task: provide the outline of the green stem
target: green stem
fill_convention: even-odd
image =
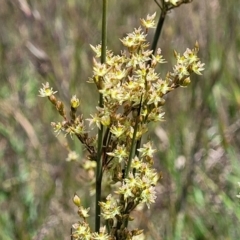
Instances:
[[[153,42],[151,48],[152,51],[153,49],[153,54],[155,53],[157,45],[159,38],[160,37],[164,22],[167,12],[167,8],[165,4],[163,2],[163,5],[161,9],[161,13],[160,17],[158,21],[157,27],[155,32]]]
[[[129,174],[130,169],[133,156],[134,152],[135,154],[136,144],[136,138],[138,126],[140,114],[141,113],[142,101],[142,97],[141,95],[140,105],[138,111],[138,115],[137,115],[135,123],[133,136],[131,146],[129,157],[125,173],[125,178],[127,178]]]
[[[101,63],[105,63],[106,61],[106,56],[107,40],[107,8],[108,0],[103,0],[103,7],[102,24],[102,41],[101,58]]]
[[[135,123],[134,130],[134,131],[132,140],[130,152],[127,165],[125,173],[125,178],[127,178],[129,174],[130,169],[133,156],[133,155],[135,151],[135,147],[136,137],[138,125],[138,120],[137,118]]]
[[[102,124],[100,128],[98,131],[98,144],[97,157],[96,178],[96,190],[95,209],[96,207],[95,214],[95,231],[99,233],[100,225],[100,218],[101,210],[99,204],[101,200],[101,194],[102,174],[102,149],[103,143],[102,145],[103,135],[103,126]],[[106,55],[107,35],[107,0],[103,0],[103,8],[102,13],[103,11],[102,20],[102,39],[101,58],[101,63],[104,63],[106,60]],[[104,104],[103,98],[102,94],[99,94],[99,107],[102,108]]]

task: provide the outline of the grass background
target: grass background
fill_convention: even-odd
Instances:
[[[96,45],[101,41],[101,1],[53,0],[1,0],[0,5],[0,165],[0,239],[13,240],[69,239],[71,224],[78,220],[71,198],[76,191],[87,205],[94,201],[89,192],[90,184],[87,182],[79,162],[67,162],[66,140],[71,148],[83,156],[82,148],[77,141],[60,137],[56,138],[49,122],[61,120],[54,108],[44,99],[37,97],[41,84],[47,81],[58,91],[58,95],[68,106],[70,97],[76,93],[82,100],[82,111],[86,119],[95,110],[97,92],[94,87],[86,82],[91,75],[93,53],[88,44]],[[190,87],[179,89],[168,96],[165,107],[165,122],[151,127],[151,136],[158,151],[155,158],[157,167],[162,173],[163,177],[157,188],[158,196],[156,204],[148,211],[135,211],[137,225],[145,230],[147,239],[188,239],[198,240],[211,239],[240,239],[240,206],[236,195],[239,191],[237,183],[240,179],[240,67],[240,33],[239,29],[240,17],[240,2],[236,0],[229,1],[221,0],[196,0],[170,12],[164,24],[162,36],[159,42],[164,57],[168,62],[159,69],[163,76],[174,65],[173,50],[184,51],[187,47],[192,48],[197,40],[200,46],[200,57],[207,66],[203,76],[194,78]],[[108,27],[108,48],[119,54],[122,48],[119,39],[139,25],[139,19],[156,11],[159,17],[160,10],[153,0],[125,1],[111,0],[109,4]],[[154,34],[152,30],[148,36],[150,43]]]

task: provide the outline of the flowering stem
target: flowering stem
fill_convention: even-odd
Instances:
[[[103,143],[102,145],[103,133],[103,125],[101,124],[100,128],[98,131],[98,145],[97,158],[96,179],[96,190],[95,209],[96,207],[95,214],[95,231],[99,233],[100,225],[100,216],[101,212],[100,208],[99,203],[101,199],[101,193],[102,173],[102,149]],[[103,0],[102,3],[103,3],[102,18],[102,38],[101,57],[101,61],[103,64],[106,60],[107,30],[107,16],[106,18],[107,12],[107,0]],[[102,108],[103,106],[103,97],[101,93],[100,92],[99,99],[99,107]]]
[[[152,43],[151,50],[153,50],[153,54],[155,53],[157,45],[159,38],[160,37],[164,22],[166,14],[167,14],[167,8],[164,4],[164,1],[163,0],[163,4],[162,8],[160,5],[161,10],[161,14],[160,17],[158,21],[157,27],[155,32],[153,41]],[[138,157],[139,152],[137,152],[137,149],[140,147],[141,143],[141,137],[137,142],[135,152],[135,153]],[[158,2],[156,1],[155,1],[157,4],[159,6]],[[151,61],[150,59],[150,61],[149,64]],[[134,171],[135,173],[135,170]]]

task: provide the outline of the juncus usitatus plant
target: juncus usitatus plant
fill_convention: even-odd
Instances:
[[[77,137],[88,152],[88,159],[96,164],[96,183],[97,205],[101,209],[95,212],[95,218],[104,220],[101,228],[98,220],[98,227],[93,231],[90,227],[88,220],[90,209],[82,206],[80,197],[75,194],[72,200],[78,208],[80,221],[72,225],[72,239],[117,239],[122,240],[131,239],[142,234],[143,230],[129,228],[129,221],[133,219],[131,214],[139,204],[145,204],[149,209],[155,201],[157,196],[155,187],[159,180],[159,175],[153,167],[154,161],[153,157],[155,150],[151,141],[142,142],[142,136],[148,132],[149,124],[162,121],[164,117],[163,107],[165,102],[165,96],[179,87],[187,87],[190,83],[192,74],[201,75],[204,65],[197,56],[199,49],[198,43],[191,49],[187,48],[183,54],[174,51],[176,62],[172,69],[163,77],[156,70],[158,65],[164,66],[165,61],[161,53],[161,49],[157,49],[156,54],[149,48],[149,44],[146,39],[149,29],[155,27],[155,13],[140,21],[142,25],[120,40],[123,46],[123,50],[120,55],[116,55],[110,50],[106,50],[104,62],[102,59],[103,45],[91,46],[95,54],[93,61],[93,75],[88,81],[96,86],[100,96],[100,100],[95,112],[85,119],[82,115],[78,115],[78,110],[84,102],[79,100],[76,94],[70,99],[71,109],[68,117],[63,102],[57,99],[56,92],[46,82],[39,92],[41,97],[47,97],[64,119],[60,122],[53,122],[52,126],[57,134],[61,132],[72,137]],[[108,183],[112,186],[112,191],[105,199],[101,199],[101,185],[102,180],[105,176],[109,179]],[[99,129],[98,135],[91,134],[89,126]],[[165,1],[166,5],[172,7],[178,4],[171,1]]]

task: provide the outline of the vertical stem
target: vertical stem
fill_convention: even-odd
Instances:
[[[98,131],[98,143],[97,158],[96,179],[96,187],[95,212],[95,231],[99,233],[100,225],[100,218],[101,210],[99,204],[100,199],[101,201],[101,193],[102,173],[102,148],[103,130],[103,126],[101,123],[101,127]],[[101,59],[101,63],[104,63],[106,60],[106,52],[107,32],[107,16],[106,18],[107,12],[107,0],[103,0],[102,3],[103,3],[102,18],[102,38]],[[101,93],[99,95],[99,107],[102,108],[104,104],[103,97]]]
[[[73,240],[73,230],[72,226],[70,231],[71,235],[71,240]]]
[[[128,160],[126,168],[125,175],[125,176],[123,177],[128,178],[129,173],[131,166],[133,155],[135,151],[136,136],[138,127],[138,121],[137,118],[135,124],[134,128],[133,139],[132,137],[131,147]]]
[[[132,141],[131,146],[128,162],[125,170],[126,170],[125,174],[125,178],[127,178],[129,174],[130,169],[133,156],[134,152],[135,154],[136,146],[136,138],[138,127],[139,119],[141,111],[142,105],[142,97],[144,96],[141,96],[140,105],[138,110],[138,114],[136,118],[134,129]]]
[[[155,53],[158,41],[162,30],[166,14],[167,14],[167,10],[165,5],[163,4],[160,17],[158,21],[157,27],[155,32],[153,42],[151,48],[152,51],[153,49],[153,54]]]
[[[102,50],[101,55],[101,63],[105,63],[106,59],[106,55],[107,41],[107,6],[108,0],[103,0],[103,7],[102,24],[102,47],[101,52]]]

